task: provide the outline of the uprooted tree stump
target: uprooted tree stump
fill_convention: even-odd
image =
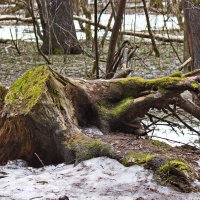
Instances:
[[[200,87],[200,77],[196,76],[192,77],[167,77],[150,80],[145,80],[141,78],[130,78],[110,80],[93,80],[93,81],[78,79],[66,78],[47,67],[41,66],[28,71],[6,91],[2,86],[0,89],[1,112],[0,125],[0,162],[1,164],[9,160],[20,158],[27,160],[32,165],[37,165],[39,156],[44,164],[57,163],[64,161],[68,163],[74,162],[77,159],[78,151],[82,152],[87,147],[92,150],[93,141],[82,133],[81,128],[83,127],[96,126],[105,133],[120,131],[140,135],[146,135],[138,119],[142,117],[152,108],[156,108],[161,109],[175,103],[200,120],[200,108],[191,102],[181,97],[181,93],[188,90],[198,94]],[[110,154],[107,146],[93,153],[104,155]],[[82,150],[80,146],[84,147]]]
[[[200,77],[190,75],[182,77],[178,74],[174,76],[148,80],[140,78],[132,78],[105,80],[88,80],[67,78],[62,76],[46,66],[40,66],[27,72],[7,90],[3,87],[0,87],[0,153],[0,164],[15,159],[23,159],[33,166],[39,166],[41,161],[45,164],[54,164],[62,162],[72,163],[98,156],[107,156],[116,158],[117,156],[110,145],[93,139],[85,135],[82,131],[83,127],[97,126],[104,133],[115,132],[120,131],[137,135],[146,135],[140,123],[140,118],[145,116],[153,108],[162,109],[172,104],[180,107],[198,119],[200,119],[200,107],[192,102],[182,97],[181,94],[186,90],[190,91],[198,97],[200,90]]]

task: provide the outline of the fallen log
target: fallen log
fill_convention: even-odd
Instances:
[[[192,111],[193,105],[184,104],[180,101],[182,93],[187,90],[198,94],[200,90],[200,77],[196,76],[192,77],[167,77],[150,80],[135,77],[122,79],[102,80],[88,80],[67,78],[62,76],[46,66],[41,66],[28,71],[6,91],[6,89],[2,89],[2,98],[0,118],[0,165],[10,160],[21,158],[29,162],[30,165],[35,166],[40,165],[39,157],[45,165],[48,164],[64,162],[71,163],[97,156],[104,156],[115,157],[116,155],[109,145],[95,140],[85,135],[82,131],[83,127],[97,126],[103,132],[107,134],[120,131],[137,135],[146,135],[140,123],[140,119],[146,115],[150,109],[162,109],[172,104],[183,107],[186,111],[193,115]],[[194,112],[194,116],[200,120],[200,116]]]

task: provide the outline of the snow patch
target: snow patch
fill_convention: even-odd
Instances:
[[[13,199],[17,200],[38,199],[42,200],[49,199],[57,199],[63,196],[68,196],[70,200],[86,199],[93,200],[132,200],[141,197],[148,200],[157,198],[164,199],[188,199],[195,200],[199,199],[200,193],[183,194],[172,190],[172,189],[160,186],[151,179],[153,175],[143,168],[139,166],[125,167],[115,160],[103,157],[85,161],[76,166],[72,165],[60,164],[56,166],[47,166],[43,168],[37,169],[29,167],[23,167],[25,163],[21,161],[11,162],[4,166],[0,166],[0,200],[6,200]]]

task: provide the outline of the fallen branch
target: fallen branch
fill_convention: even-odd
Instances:
[[[191,61],[192,63],[192,58],[191,57],[187,59],[179,68],[180,71],[184,69]]]
[[[0,17],[0,21],[14,21],[26,23],[32,23],[32,21],[33,21],[31,17],[27,18],[13,17],[7,16],[9,17]]]

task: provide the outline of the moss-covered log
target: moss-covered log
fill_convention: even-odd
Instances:
[[[106,80],[95,80],[91,81],[80,79],[65,78],[49,68],[44,66],[41,66],[28,71],[17,81],[12,85],[8,91],[1,89],[1,96],[0,135],[0,162],[1,164],[11,159],[21,158],[26,160],[32,165],[38,166],[40,158],[45,164],[58,163],[64,161],[68,163],[85,159],[95,156],[101,156],[106,155],[112,157],[116,156],[108,145],[94,140],[83,134],[82,127],[96,126],[105,133],[121,131],[141,135],[145,134],[140,123],[139,118],[144,116],[151,108],[156,108],[161,109],[172,104],[177,104],[182,100],[181,93],[187,90],[198,93],[200,88],[198,76],[192,77],[167,77],[151,80],[146,80],[139,78],[133,78]],[[193,116],[200,119],[200,112]],[[192,111],[184,103],[187,112]],[[80,152],[84,152],[84,155],[80,156]]]

